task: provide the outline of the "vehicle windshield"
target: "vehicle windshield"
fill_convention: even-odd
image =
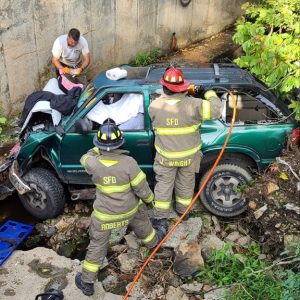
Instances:
[[[93,94],[96,88],[95,87],[93,83],[94,82],[90,82],[83,91],[78,102],[77,108],[78,107],[80,107],[85,100]]]

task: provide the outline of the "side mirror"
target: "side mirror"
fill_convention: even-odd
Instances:
[[[75,123],[75,132],[81,134],[85,135],[85,134],[89,133],[92,129],[92,121],[86,118],[82,119],[78,119]]]

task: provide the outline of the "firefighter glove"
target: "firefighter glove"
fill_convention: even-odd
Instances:
[[[80,68],[77,68],[73,70],[73,74],[76,76],[78,76],[82,73],[83,69],[84,68],[78,67]]]
[[[65,67],[59,70],[60,72],[60,74],[69,74],[70,72],[70,68],[69,67]]]
[[[204,95],[206,91],[205,87],[202,85],[198,85],[196,86],[195,87],[195,93],[196,97],[198,97],[202,99],[204,99]]]

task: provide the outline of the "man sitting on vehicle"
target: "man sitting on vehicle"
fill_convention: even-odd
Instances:
[[[108,118],[114,119],[117,124],[121,130],[139,130],[144,129],[144,108],[143,95],[136,93],[130,93],[120,94],[114,93],[116,94],[107,94],[105,98],[96,105],[87,115],[88,119],[102,125],[102,122]]]

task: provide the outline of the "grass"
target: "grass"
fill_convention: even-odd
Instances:
[[[260,250],[258,245],[254,245],[250,246],[245,255],[231,253],[227,251],[231,247],[231,243],[227,243],[222,250],[216,251],[206,262],[204,269],[197,273],[196,277],[199,282],[206,282],[213,286],[226,287],[226,299],[235,300],[287,300],[293,300],[300,299],[300,276],[299,272],[291,270],[285,270],[281,272],[275,272],[268,261],[259,259]],[[298,255],[298,260],[300,256],[300,250]]]
[[[160,49],[156,48],[155,48],[147,52],[142,52],[138,53],[131,63],[132,65],[137,66],[145,66],[156,63],[158,62],[162,55]]]

